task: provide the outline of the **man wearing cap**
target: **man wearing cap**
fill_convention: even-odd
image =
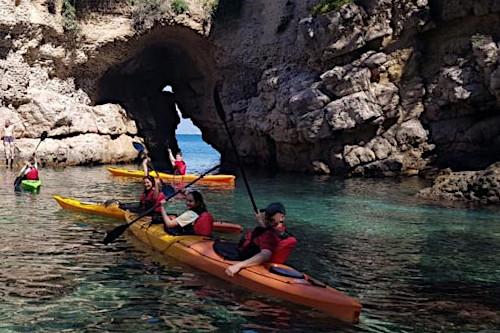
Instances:
[[[273,255],[281,240],[280,236],[284,230],[283,223],[286,217],[286,213],[284,205],[280,203],[272,203],[255,215],[260,225],[248,231],[238,245],[238,252],[243,260],[226,268],[226,274],[232,277],[243,268],[258,265],[269,261]]]

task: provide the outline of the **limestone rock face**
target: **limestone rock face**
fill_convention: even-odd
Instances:
[[[100,3],[79,2],[78,30],[72,40],[64,31],[60,0],[55,1],[55,12],[49,10],[47,1],[1,1],[0,12],[0,94],[2,118],[23,122],[15,131],[20,147],[27,146],[46,129],[54,143],[49,146],[72,158],[46,151],[46,163],[94,163],[124,160],[133,155],[132,147],[117,149],[116,144],[126,144],[136,136],[143,137],[155,161],[164,162],[165,141],[176,151],[175,130],[180,120],[176,108],[201,129],[205,140],[219,151],[226,166],[235,165],[231,145],[213,104],[213,88],[217,85],[227,120],[241,158],[245,164],[277,170],[380,177],[418,174],[446,168],[456,171],[483,169],[500,159],[500,46],[499,3],[494,0],[356,0],[322,15],[310,12],[319,0],[253,1],[220,0],[214,17],[210,16],[211,1],[187,0],[188,10],[175,14],[167,0],[145,16],[127,1],[117,0]],[[173,87],[175,94],[161,92],[167,83]],[[75,142],[88,144],[93,149],[80,148]],[[100,149],[90,139],[102,144]],[[82,149],[77,157],[74,149]]]
[[[125,162],[129,162],[137,157],[137,152],[131,148],[133,137],[123,134],[116,138],[109,135],[102,135],[94,133],[82,134],[77,136],[60,139],[55,139],[47,138],[39,147],[37,153],[42,164],[47,165],[74,165],[105,164]],[[25,159],[27,159],[38,143],[40,139],[19,139],[16,145]]]
[[[230,19],[225,25],[235,29],[223,31],[219,28],[213,39],[224,51],[216,64],[228,83],[223,91],[223,98],[227,105],[226,113],[233,116],[232,126],[238,142],[251,141],[253,145],[245,145],[244,156],[247,163],[273,165],[286,170],[317,172],[321,163],[328,167],[331,173],[370,176],[414,175],[429,168],[482,169],[500,158],[498,123],[500,119],[498,93],[500,85],[498,15],[500,8],[494,0],[476,1],[442,1],[363,0],[350,3],[328,13],[315,15],[308,12],[309,3],[295,2],[292,23],[298,28],[279,32],[283,41],[278,44],[273,40],[278,34],[252,35],[251,46],[237,47],[236,36],[249,34],[257,28],[251,25],[235,26]],[[266,15],[267,11],[280,10],[280,4],[259,1],[242,5],[231,16],[245,22],[251,17],[260,17],[261,28],[275,25],[275,18]],[[242,66],[251,72],[243,82],[236,82],[237,73]],[[279,46],[261,59],[262,51]]]
[[[152,7],[148,9],[157,11],[146,13],[124,0],[115,0],[103,2],[74,1],[76,17],[65,18],[63,0],[10,1],[0,0],[0,102],[3,107],[0,111],[0,135],[5,121],[18,123],[14,131],[19,158],[31,154],[33,140],[28,138],[37,138],[46,130],[49,137],[39,149],[40,159],[47,164],[85,164],[127,162],[135,158],[137,153],[131,144],[132,140],[167,132],[157,139],[163,144],[156,149],[165,152],[164,139],[171,136],[179,120],[172,100],[169,105],[172,115],[168,117],[160,116],[155,118],[140,112],[153,113],[167,98],[161,91],[169,79],[158,71],[145,69],[150,61],[131,61],[139,52],[149,57],[148,47],[157,47],[163,42],[170,43],[172,33],[167,31],[160,42],[149,34],[137,43],[137,36],[154,27],[171,25],[179,27],[179,40],[186,45],[190,41],[180,35],[186,34],[200,38],[208,32],[213,1],[188,0],[189,10],[175,16],[168,1],[160,8]],[[145,83],[135,72],[151,77],[151,72],[157,75],[152,84]],[[127,71],[128,78],[114,78],[114,73]],[[150,138],[151,148],[154,156],[156,140]],[[140,30],[133,30],[139,23],[143,24]],[[124,82],[133,82],[133,87],[125,86]],[[168,63],[169,59],[159,57],[163,63]],[[193,84],[190,89],[202,89]],[[165,118],[172,121],[164,125]],[[189,76],[188,71],[183,71],[184,75]],[[179,62],[170,61],[178,66]],[[174,140],[172,147],[177,147]],[[147,18],[149,22],[140,21]]]
[[[80,50],[71,49],[65,38],[60,15],[50,14],[45,1],[2,1],[0,7],[0,25],[2,29],[2,53],[0,59],[0,100],[4,106],[0,110],[0,125],[3,130],[4,122],[17,123],[14,132],[19,159],[27,158],[38,143],[42,132],[47,131],[49,136],[39,148],[38,154],[43,164],[87,164],[128,162],[138,156],[131,143],[137,134],[136,124],[118,104],[93,105],[87,93],[77,87],[73,77],[67,76],[68,67],[75,66],[87,60],[85,54]]]

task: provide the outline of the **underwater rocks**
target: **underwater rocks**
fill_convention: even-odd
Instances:
[[[446,174],[438,176],[431,187],[421,190],[418,195],[425,198],[435,200],[460,201],[471,201],[483,203],[492,203],[496,204],[500,203],[500,162],[490,165],[486,170],[478,171],[450,172]]]

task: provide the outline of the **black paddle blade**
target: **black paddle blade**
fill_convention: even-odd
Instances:
[[[17,177],[16,178],[14,183],[14,187],[16,188],[19,188],[21,184],[22,178],[23,177],[19,176]]]
[[[141,152],[145,150],[145,146],[142,143],[134,141],[132,143],[134,148],[138,151]]]
[[[42,141],[46,139],[48,135],[47,131],[43,131],[41,135],[41,141]]]
[[[161,190],[165,196],[167,198],[175,194],[176,192],[174,188],[171,185],[165,184],[161,187]]]
[[[123,224],[108,232],[103,242],[106,245],[112,242],[122,235],[128,228],[130,224]]]
[[[226,116],[223,108],[222,105],[218,91],[218,87],[217,86],[221,84],[216,84],[213,94],[217,113],[221,120],[225,121],[226,120]]]

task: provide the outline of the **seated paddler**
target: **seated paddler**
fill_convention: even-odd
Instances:
[[[39,180],[38,163],[38,161],[35,153],[34,153],[26,165],[23,175],[23,180]]]
[[[171,217],[165,210],[166,200],[161,200],[161,211],[162,221],[164,225],[165,232],[171,235],[192,235],[211,236],[213,227],[213,216],[208,212],[201,193],[197,191],[192,191],[190,192],[184,192],[185,198],[185,204],[188,209],[183,213],[175,217]]]
[[[237,250],[240,261],[226,268],[226,275],[233,276],[243,268],[262,264],[267,262],[276,263],[282,263],[286,261],[297,242],[296,238],[287,233],[284,223],[286,216],[286,211],[284,205],[278,202],[269,204],[266,208],[260,211],[256,216],[259,226],[247,231],[239,242]]]

